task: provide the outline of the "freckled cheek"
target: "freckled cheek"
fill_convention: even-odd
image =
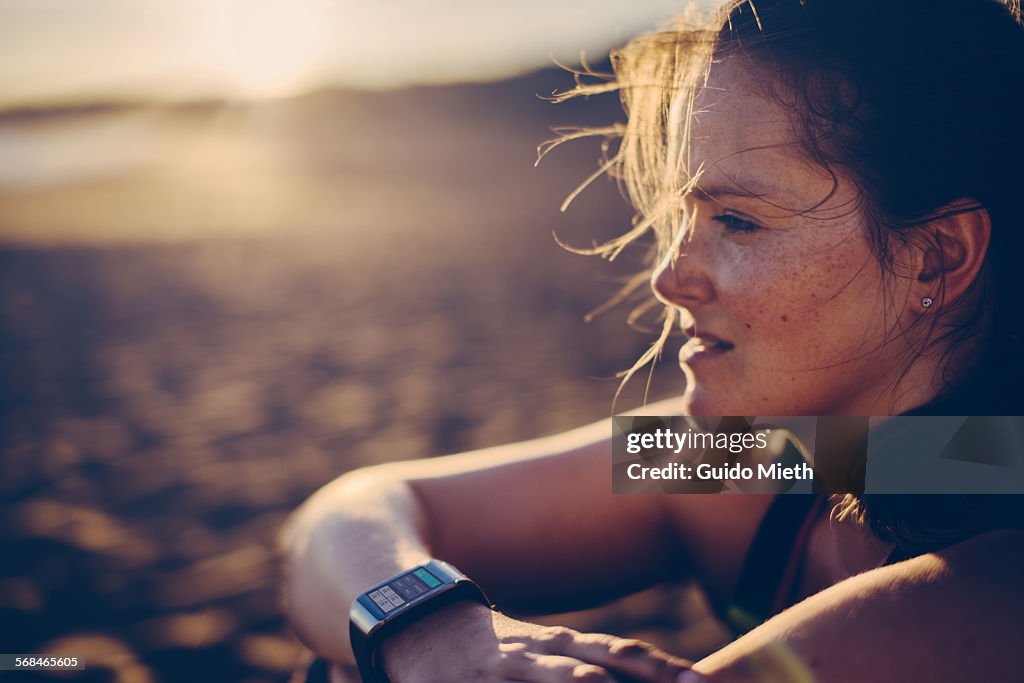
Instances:
[[[751,329],[801,322],[805,323],[816,315],[829,291],[829,280],[816,273],[807,273],[805,264],[795,263],[790,259],[766,258],[759,254],[757,258],[733,258],[721,264],[715,285],[720,300],[734,317]]]

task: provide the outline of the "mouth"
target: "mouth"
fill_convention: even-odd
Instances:
[[[687,331],[688,340],[679,351],[680,362],[687,363],[718,357],[732,350],[735,345],[728,341],[707,333],[696,334],[696,332]]]

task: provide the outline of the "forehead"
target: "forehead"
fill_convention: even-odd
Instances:
[[[712,65],[707,86],[699,94],[694,103],[688,152],[680,164],[688,177],[701,168],[698,188],[708,194],[753,194],[798,208],[816,205],[833,190],[833,175],[806,155],[794,131],[794,117],[779,102],[764,95],[761,81],[768,76],[741,57],[728,57]]]

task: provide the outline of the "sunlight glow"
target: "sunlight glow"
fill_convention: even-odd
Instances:
[[[560,0],[556,3],[538,0],[497,3],[457,0],[434,3],[399,0],[93,0],[0,0],[0,93],[0,109],[12,106],[52,106],[59,103],[149,99],[163,101],[203,98],[241,100],[290,96],[321,87],[387,89],[417,85],[502,79],[553,65],[553,59],[574,64],[582,51],[597,56],[670,15],[683,0]]]
[[[216,0],[199,4],[195,59],[198,67],[207,70],[210,76],[223,82],[233,96],[261,98],[292,95],[312,86],[322,77],[322,69],[333,30],[329,3],[324,0],[264,0],[254,3],[243,0]]]

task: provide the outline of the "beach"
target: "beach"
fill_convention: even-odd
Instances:
[[[551,136],[550,125],[606,122],[620,115],[616,101],[554,105],[537,97],[572,82],[566,74],[551,70],[509,81],[375,93],[332,91],[261,103],[124,104],[8,113],[0,117],[0,141],[10,161],[0,176],[0,422],[3,556],[0,578],[0,625],[8,652],[84,654],[88,666],[79,680],[180,681],[202,678],[247,681],[285,681],[301,650],[285,625],[277,593],[276,536],[289,511],[320,486],[348,470],[387,461],[436,456],[549,434],[609,416],[618,379],[654,337],[625,325],[628,304],[586,323],[583,316],[614,293],[625,277],[643,267],[643,248],[612,264],[561,249],[552,236],[586,247],[629,226],[631,212],[612,182],[600,180],[564,215],[557,210],[566,195],[598,166],[598,145],[573,142],[534,168],[536,144]],[[664,362],[651,385],[652,400],[680,391],[679,370]],[[618,405],[632,408],[641,403],[647,374],[633,381]],[[19,680],[65,680],[59,674],[23,674]]]

